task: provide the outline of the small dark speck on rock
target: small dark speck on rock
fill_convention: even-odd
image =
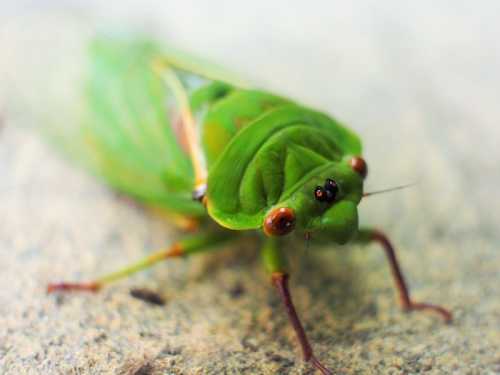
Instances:
[[[144,331],[140,331],[139,334],[140,337],[143,338],[157,338],[160,336],[157,333]]]
[[[294,365],[294,361],[274,353],[267,352],[266,355],[271,361],[281,364],[284,368],[292,367]]]
[[[63,305],[65,301],[65,297],[61,294],[57,294],[55,298],[55,302],[57,306],[61,306]]]
[[[143,365],[132,374],[135,375],[148,375],[152,374],[154,368],[153,367],[150,363],[147,363]]]
[[[252,342],[252,339],[251,339],[247,336],[241,340],[241,345],[246,349],[248,349],[255,352],[258,348],[258,346]]]
[[[169,345],[168,345],[164,347],[158,355],[158,357],[172,356],[179,355],[182,353],[182,348],[180,347],[172,347]]]
[[[364,307],[361,312],[361,315],[365,316],[376,317],[378,313],[378,309],[375,303],[370,303]]]
[[[130,290],[130,295],[135,298],[139,299],[148,303],[156,305],[161,306],[165,304],[165,301],[157,292],[143,288],[134,288]]]
[[[107,337],[106,333],[102,333],[100,334],[96,337],[94,338],[94,342],[98,343],[103,341],[107,339]]]
[[[128,362],[118,373],[121,375],[149,375],[153,374],[154,368],[153,364],[152,363],[148,361],[140,360],[141,361]]]
[[[230,297],[233,299],[237,299],[242,296],[245,292],[245,289],[242,283],[240,282],[239,282],[232,286],[232,287],[229,291]]]

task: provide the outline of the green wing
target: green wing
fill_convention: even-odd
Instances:
[[[199,204],[192,201],[190,193],[193,185],[193,173],[189,159],[177,142],[167,110],[168,91],[161,79],[153,70],[152,65],[154,61],[162,56],[162,49],[151,41],[136,39],[101,38],[93,41],[90,46],[89,71],[85,86],[85,109],[81,129],[82,145],[79,157],[93,171],[104,178],[111,186],[144,202],[162,207],[173,212],[196,216],[202,215],[203,211]]]
[[[326,115],[292,104],[287,104],[271,110],[241,130],[231,141],[210,170],[208,181],[208,210],[211,217],[224,226],[233,229],[251,229],[260,227],[266,213],[272,206],[289,198],[298,189],[306,183],[316,174],[320,174],[334,162],[338,162],[347,155],[361,155],[361,144],[357,136]]]

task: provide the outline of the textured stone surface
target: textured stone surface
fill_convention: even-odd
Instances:
[[[174,260],[93,295],[46,296],[45,285],[50,280],[89,278],[117,268],[180,236],[165,223],[121,198],[59,156],[25,125],[34,121],[25,117],[15,91],[30,84],[18,68],[30,54],[25,41],[52,38],[54,29],[67,27],[69,14],[85,24],[148,25],[156,34],[233,66],[267,86],[333,112],[362,135],[370,168],[368,190],[419,180],[419,185],[406,191],[371,198],[361,205],[362,223],[386,229],[395,242],[415,298],[444,304],[455,313],[455,322],[447,327],[434,317],[417,313],[406,315],[399,311],[383,253],[375,246],[303,251],[301,243],[293,260],[293,294],[319,358],[340,374],[500,374],[500,304],[498,287],[500,283],[498,169],[500,54],[497,43],[499,6],[493,1],[470,9],[455,2],[420,2],[412,7],[396,1],[372,2],[361,6],[333,4],[327,8],[291,7],[285,3],[261,10],[259,2],[248,4],[181,5],[149,2],[140,7],[126,2],[87,6],[72,2],[63,9],[35,10],[5,7],[1,32],[3,82],[2,126],[0,133],[0,373],[5,374],[305,374],[314,372],[300,361],[293,334],[255,254],[257,249],[251,244],[187,260]],[[129,296],[131,287],[146,287],[158,291],[167,303],[156,307]],[[41,77],[51,68],[42,66],[34,75]]]

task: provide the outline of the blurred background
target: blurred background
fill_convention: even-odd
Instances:
[[[320,358],[338,373],[500,374],[500,305],[498,287],[500,281],[498,171],[500,66],[499,27],[500,2],[416,1],[314,2],[157,1],[3,1],[0,9],[0,290],[0,373],[82,374],[126,373],[147,365],[152,373],[199,374],[240,373],[308,373],[309,369],[299,360],[293,337],[260,268],[250,255],[234,257],[230,248],[224,255],[163,265],[93,296],[45,296],[44,285],[54,279],[83,278],[109,271],[171,241],[177,234],[159,219],[116,196],[97,181],[62,158],[39,134],[49,118],[70,119],[75,107],[74,83],[81,72],[86,40],[97,31],[140,32],[227,67],[261,87],[288,96],[330,113],[360,134],[370,170],[366,191],[417,181],[412,189],[371,198],[361,204],[361,223],[386,229],[399,249],[401,261],[416,297],[451,307],[457,320],[449,327],[430,317],[399,312],[383,254],[376,246],[307,255],[297,266],[296,290],[298,304]],[[138,285],[154,288],[167,298],[167,305],[158,309],[129,297],[128,288]],[[236,285],[246,292],[236,297],[231,292]]]

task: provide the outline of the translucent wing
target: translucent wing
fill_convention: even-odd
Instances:
[[[115,35],[87,36],[77,32],[74,38],[52,36],[54,49],[45,44],[33,43],[37,51],[32,61],[18,61],[11,66],[27,73],[15,80],[17,113],[31,112],[35,121],[46,137],[72,158],[103,179],[114,188],[143,202],[164,208],[170,211],[191,216],[200,216],[205,214],[203,207],[191,198],[194,182],[193,166],[188,153],[182,146],[182,137],[179,122],[180,110],[171,89],[165,82],[161,73],[154,69],[155,64],[167,64],[174,69],[187,95],[217,78],[236,82],[236,78],[217,67],[192,58],[173,49],[168,48],[146,38]]]
[[[169,95],[168,89],[153,69],[152,63],[162,55],[161,49],[151,41],[144,40],[114,39],[103,38],[94,40],[90,47],[89,71],[84,90],[84,98],[86,109],[83,113],[81,128],[81,143],[79,159],[101,176],[112,186],[145,202],[160,206],[172,211],[192,215],[202,215],[199,205],[192,201],[190,194],[193,184],[193,173],[190,161],[186,154],[177,141],[167,107]]]

